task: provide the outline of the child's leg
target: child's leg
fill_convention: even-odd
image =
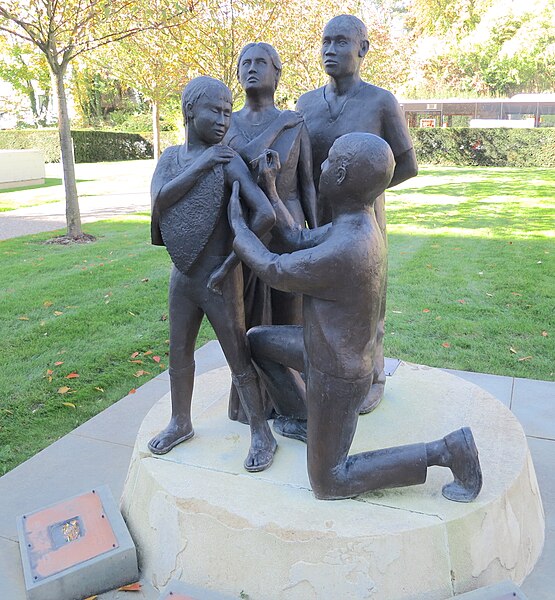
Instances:
[[[257,375],[252,363],[244,325],[244,312],[242,298],[243,289],[240,269],[235,269],[223,282],[222,295],[211,293],[204,306],[206,314],[214,329],[231,370],[233,381],[248,419],[251,430],[251,446],[244,464],[248,471],[260,471],[271,465],[276,448],[276,443],[265,417],[260,387]]]
[[[164,454],[168,452],[176,445],[191,438],[194,434],[191,419],[191,403],[194,380],[194,349],[197,336],[204,313],[197,305],[185,296],[187,280],[174,266],[170,275],[169,304],[170,340],[169,367],[172,412],[168,426],[149,441],[148,446],[154,454]]]

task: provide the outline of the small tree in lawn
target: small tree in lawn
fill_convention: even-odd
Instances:
[[[45,56],[53,78],[58,105],[58,125],[62,157],[66,202],[67,237],[76,240],[86,238],[82,231],[76,184],[70,125],[64,79],[71,61],[82,54],[114,41],[119,40],[151,28],[170,27],[193,16],[196,4],[195,0],[188,0],[182,4],[178,1],[168,0],[165,12],[157,9],[165,0],[74,0],[2,0],[0,7],[0,29],[35,45]],[[154,19],[145,21],[136,19],[137,9],[145,5],[157,7],[152,13]],[[156,15],[164,15],[161,21],[154,20]],[[141,20],[146,15],[144,9],[140,13]]]

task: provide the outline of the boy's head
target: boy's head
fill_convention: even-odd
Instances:
[[[333,18],[325,25],[322,37],[321,56],[325,72],[332,78],[338,78],[355,75],[359,72],[363,60],[369,49],[369,44],[367,30],[363,22],[355,16],[342,14]]]
[[[212,144],[220,142],[229,128],[232,108],[232,95],[230,89],[222,82],[214,78],[206,76],[201,76],[193,79],[183,89],[181,101],[182,111],[185,125],[189,134],[193,128],[195,134],[199,135],[203,140]]]
[[[390,147],[383,139],[373,134],[358,132],[344,135],[336,139],[329,152],[328,158],[322,165],[322,171],[320,179],[320,193],[334,197],[339,193],[346,198],[359,198],[361,205],[372,204],[376,197],[383,193],[391,181],[395,165],[394,157]]]

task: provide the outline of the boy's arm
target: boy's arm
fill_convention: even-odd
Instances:
[[[266,191],[268,197],[276,214],[276,224],[272,230],[273,242],[277,242],[283,252],[287,252],[312,247],[320,243],[329,229],[329,225],[314,229],[306,229],[301,227],[293,218],[279,197],[276,186],[276,176],[279,170],[279,155],[274,150],[268,150],[258,158],[258,164],[259,182]],[[310,177],[310,185],[314,191],[311,175]]]
[[[317,227],[316,208],[316,192],[313,177],[313,173],[312,154],[308,132],[305,125],[302,126],[300,152],[298,167],[298,173],[300,189],[300,198],[305,218],[309,228],[313,229]]]
[[[231,226],[235,234],[234,243],[234,249],[238,256],[266,283],[272,287],[285,291],[307,294],[329,300],[334,300],[335,296],[330,281],[330,266],[325,252],[317,248],[307,249],[295,252],[291,254],[278,255],[269,251],[248,227],[244,218],[239,197],[239,185],[236,181],[233,186],[233,190],[230,200],[228,211]]]

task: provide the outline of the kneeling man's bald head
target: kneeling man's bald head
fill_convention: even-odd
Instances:
[[[395,165],[394,157],[390,147],[383,139],[373,134],[358,132],[344,135],[336,139],[329,152],[330,167],[339,169],[344,171],[343,181],[352,189],[353,187],[360,188],[360,193],[366,196],[370,191],[376,196],[382,193],[387,187],[391,181]]]

